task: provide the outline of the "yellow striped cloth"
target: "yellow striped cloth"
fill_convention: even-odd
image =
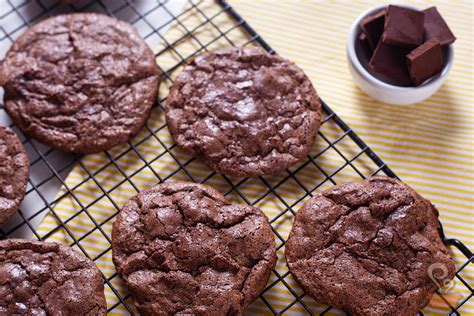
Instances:
[[[434,203],[440,211],[446,234],[462,240],[473,250],[473,159],[472,30],[472,3],[468,1],[417,1],[412,3],[421,7],[436,5],[458,38],[455,44],[455,62],[448,81],[432,98],[416,105],[400,107],[375,102],[355,87],[346,66],[345,41],[350,25],[359,14],[378,3],[367,1],[249,1],[232,0],[231,4],[280,54],[296,62],[311,78],[320,95],[372,148],[405,181]],[[190,180],[189,175],[179,167],[178,161],[186,164],[186,169],[195,181],[204,181],[210,173],[209,169],[174,147],[168,152],[173,142],[166,128],[162,110],[155,108],[146,128],[133,141],[132,150],[128,144],[116,147],[108,152],[87,156],[71,172],[60,194],[66,195],[54,208],[54,213],[48,214],[38,231],[49,240],[73,244],[72,234],[89,256],[94,259],[119,295],[126,295],[126,289],[116,275],[111,259],[110,233],[115,214],[126,201],[140,190],[150,187],[162,180]],[[322,182],[321,190],[332,185],[313,164],[308,164],[275,190],[281,199],[267,189],[267,185],[274,186],[289,174],[284,173],[260,179],[252,179],[240,184],[237,191],[232,191],[229,183],[238,184],[240,179],[226,179],[216,173],[206,181],[224,193],[230,191],[228,197],[234,201],[256,203],[271,219],[278,218],[272,223],[284,239],[288,235],[293,219],[290,211],[278,217],[291,204],[296,211],[307,198],[300,200],[306,194],[300,183],[309,189]],[[174,43],[175,50],[167,50],[158,56],[157,62],[165,70],[174,66],[180,57],[189,56],[201,46],[209,44],[209,49],[230,45],[216,26],[236,45],[248,42],[248,35],[240,31],[216,3],[206,1],[199,6],[201,12],[192,7],[165,36],[168,43]],[[295,301],[295,295],[301,296],[301,289],[287,272],[281,247],[276,272],[285,278],[280,282],[275,274],[268,283],[273,286],[260,299],[250,306],[249,313],[270,314],[267,303],[277,311],[285,310],[285,314],[305,314],[304,306]],[[328,175],[344,166],[345,160],[331,147],[316,161]],[[106,294],[109,307],[114,307],[110,314],[127,314],[126,309],[120,303],[107,283]],[[447,298],[454,304],[470,293],[461,282],[457,281]],[[448,312],[446,305],[436,294],[425,313],[442,315]],[[342,182],[361,178],[349,165],[337,173],[334,180]],[[345,137],[338,144],[338,148],[348,158],[358,154],[358,149]],[[321,127],[329,142],[337,139],[342,132],[329,121]],[[364,156],[353,163],[367,175],[374,170],[374,165]],[[305,295],[301,301],[316,314],[326,308]],[[474,279],[472,264],[463,269],[462,276],[472,287]],[[473,314],[474,300],[470,299],[460,310],[461,314]],[[312,153],[316,154],[329,145],[319,136]],[[160,98],[167,96],[170,80],[164,82],[160,91]],[[457,251],[452,251],[458,266],[467,260]],[[174,42],[190,29],[194,36]],[[69,233],[63,228],[58,228],[59,221],[65,223]],[[328,314],[342,314],[333,308]],[[210,24],[202,14],[213,18]],[[155,47],[156,52],[161,51],[164,47]],[[179,68],[170,76],[177,76]]]

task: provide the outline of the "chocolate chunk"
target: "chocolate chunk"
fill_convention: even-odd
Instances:
[[[414,10],[397,6],[389,5],[385,19],[385,28],[382,37],[382,41],[386,44],[405,46],[417,46],[421,44],[423,40],[424,26],[424,13],[419,11]]]
[[[358,39],[364,52],[368,58],[370,58],[372,54],[373,51],[369,43],[367,36],[364,32],[360,32],[359,36],[358,34]]]
[[[248,205],[238,204],[227,201],[223,195],[209,186],[185,182],[170,182],[161,184],[140,193],[124,205],[113,226],[112,239],[113,260],[119,274],[124,280],[141,315],[243,315],[246,307],[257,298],[265,286],[277,260],[274,237],[266,215],[258,209]]]
[[[286,245],[285,255],[290,271],[306,292],[320,302],[344,309],[351,316],[385,315],[414,315],[427,304],[439,285],[445,284],[455,276],[455,264],[438,233],[438,212],[434,206],[401,181],[382,176],[377,176],[360,181],[341,184],[324,191],[308,200],[298,212]],[[435,275],[426,272],[435,265],[444,272]],[[438,282],[433,282],[432,277],[436,278]]]
[[[409,72],[410,76],[412,80],[415,85],[419,85],[427,79],[440,72],[443,68],[442,61],[442,54],[440,42],[435,38],[433,38],[418,47],[408,54],[406,58]]]
[[[412,85],[406,64],[405,57],[408,52],[406,48],[385,44],[383,41],[380,41],[372,56],[369,63],[369,68],[374,71],[379,75],[380,75],[382,80],[390,84],[393,84],[401,86],[407,86]]]
[[[445,46],[453,43],[457,39],[453,34],[449,28],[447,24],[439,13],[435,6],[422,11],[425,13],[424,27],[425,31],[425,37],[427,41],[433,38],[437,38],[442,46]]]
[[[365,18],[361,21],[360,26],[366,36],[367,36],[368,42],[372,50],[375,49],[382,35],[384,30],[385,18],[386,10],[384,9],[373,15],[369,16]]]

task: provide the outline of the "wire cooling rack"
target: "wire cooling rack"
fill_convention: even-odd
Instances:
[[[110,227],[125,198],[113,193],[127,185],[134,194],[153,183],[171,180],[184,180],[210,184],[218,188],[231,200],[254,205],[262,209],[269,217],[276,238],[279,261],[267,286],[257,301],[248,308],[249,314],[342,314],[338,310],[319,304],[306,295],[291,277],[283,259],[284,245],[296,210],[315,192],[342,182],[364,178],[371,175],[380,174],[396,177],[394,173],[342,120],[327,104],[323,102],[324,115],[316,143],[306,160],[278,175],[241,179],[223,176],[211,171],[204,165],[179,150],[171,140],[163,118],[162,105],[166,100],[167,91],[182,66],[199,53],[222,46],[258,44],[270,52],[274,52],[267,42],[225,1],[188,1],[179,13],[170,7],[178,1],[135,0],[88,1],[66,6],[54,1],[28,1],[0,0],[0,18],[3,22],[0,27],[0,48],[6,50],[16,38],[30,25],[46,17],[64,12],[85,11],[97,11],[131,22],[155,51],[158,63],[166,77],[160,89],[160,98],[153,115],[140,135],[128,143],[91,158],[65,154],[47,147],[23,135],[12,123],[8,124],[20,135],[29,154],[32,173],[24,202],[17,216],[0,229],[0,239],[17,236],[42,240],[52,240],[61,232],[65,241],[95,261],[101,269],[106,289],[109,314],[136,314],[127,292],[110,263]],[[473,263],[472,252],[458,240],[445,238],[441,230],[442,236],[458,258],[468,258],[457,262],[456,284],[462,287],[461,296],[455,300],[442,293],[435,294],[438,304],[427,309],[427,313],[462,315],[464,305],[473,297],[473,290],[464,273],[467,266]],[[73,209],[66,219],[59,209],[65,201],[71,201]],[[103,199],[107,200],[106,214],[99,216],[96,207]],[[6,22],[14,15],[22,20],[15,25]],[[10,122],[1,105],[0,120]],[[77,226],[75,220],[86,217],[89,222]],[[46,216],[51,224],[46,227],[38,226]],[[169,17],[157,26],[156,15]],[[63,187],[58,193],[50,188],[51,184]],[[66,178],[73,167],[70,177],[80,174],[80,179]],[[85,187],[92,197],[83,195]],[[99,236],[90,242],[91,236]],[[94,244],[106,245],[98,248]],[[150,142],[154,150],[150,152]],[[108,173],[111,167],[115,172]]]

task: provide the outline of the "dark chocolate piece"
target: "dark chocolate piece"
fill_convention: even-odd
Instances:
[[[426,80],[441,71],[443,67],[442,62],[442,54],[440,42],[436,38],[432,38],[412,51],[406,58],[409,72],[410,76],[412,80],[415,85],[419,85]]]
[[[433,38],[437,38],[442,46],[445,46],[453,43],[457,39],[453,34],[449,28],[447,24],[439,13],[435,6],[422,11],[425,13],[425,19],[424,23],[425,35],[426,40],[429,40]]]
[[[362,49],[363,49],[367,57],[368,55],[367,59],[371,59],[370,58],[372,55],[373,50],[370,45],[368,39],[367,35],[363,32],[359,32],[361,33],[358,36],[358,40],[360,41]]]
[[[373,15],[369,16],[365,18],[361,21],[360,26],[366,36],[367,36],[368,42],[372,50],[375,49],[382,35],[384,30],[385,18],[386,11],[385,9]]]
[[[382,41],[387,44],[402,46],[417,46],[421,44],[423,40],[424,26],[424,13],[419,11],[397,6],[389,5],[385,19],[385,28],[382,37]]]
[[[427,304],[440,284],[445,284],[455,276],[456,268],[453,260],[438,234],[438,212],[434,206],[401,181],[383,176],[377,176],[360,181],[341,184],[320,193],[307,201],[297,213],[292,229],[286,244],[285,255],[290,271],[306,292],[320,302],[344,309],[351,316],[385,315],[414,315]],[[436,278],[436,283],[431,279],[427,269],[436,264],[444,273],[434,273],[430,276]]]
[[[406,48],[386,44],[380,41],[372,56],[369,63],[369,68],[383,77],[383,80],[390,84],[395,84],[401,86],[407,86],[412,85],[405,61],[405,57],[408,52]]]

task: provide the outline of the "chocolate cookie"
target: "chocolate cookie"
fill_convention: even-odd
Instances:
[[[259,210],[251,206],[230,203],[219,192],[208,186],[183,182],[172,182],[158,185],[135,196],[124,206],[113,225],[112,240],[113,260],[119,274],[125,281],[141,315],[167,315],[182,314],[205,315],[242,315],[246,306],[256,299],[264,288],[276,263],[275,244],[271,228],[265,215]]]
[[[434,206],[408,186],[397,180],[382,176],[376,176],[363,181],[341,184],[323,192],[307,201],[298,212],[286,246],[286,258],[290,271],[306,292],[320,302],[341,308],[353,315],[414,315],[427,304],[438,285],[453,279],[456,267],[438,233],[438,212]]]
[[[144,125],[150,114],[151,108],[156,98],[160,76],[153,52],[130,24],[104,15],[92,13],[79,13],[54,16],[31,27],[17,39],[8,52],[0,68],[0,83],[5,89],[5,108],[15,123],[26,133],[48,145],[65,151],[84,154],[102,151],[125,142],[136,135]]]
[[[49,243],[16,239],[7,239],[0,242],[0,315],[9,315],[106,315],[106,304],[102,277],[98,269],[92,261],[83,255],[76,252],[69,247],[54,243]]]
[[[0,126],[0,225],[6,223],[11,216],[17,211],[24,197],[29,177],[29,162],[27,154],[24,147],[18,137],[10,128]]]
[[[168,127],[178,146],[200,159],[214,170],[229,175],[241,177],[265,175],[280,171],[296,163],[308,154],[314,142],[320,123],[320,100],[308,77],[293,63],[279,56],[270,54],[259,48],[253,47],[229,48],[203,54],[195,58],[174,81],[165,108]]]

